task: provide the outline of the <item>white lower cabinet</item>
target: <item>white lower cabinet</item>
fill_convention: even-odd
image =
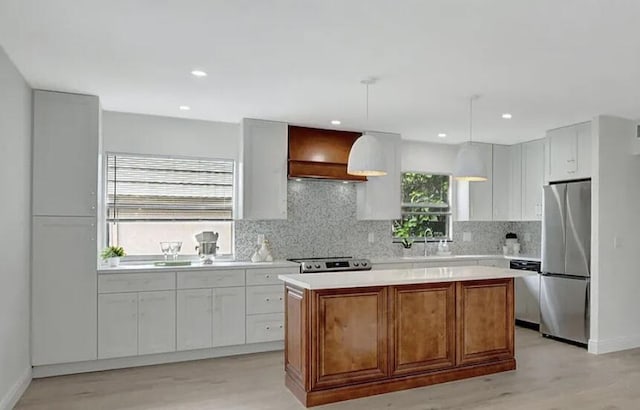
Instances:
[[[176,350],[176,296],[175,291],[159,291],[157,292],[142,292],[138,294],[138,354],[149,354],[170,352]]]
[[[213,319],[212,298],[213,298],[212,289],[197,289],[193,290],[177,290],[177,350],[188,350],[212,347],[212,323]]]
[[[213,289],[212,343],[213,347],[240,345],[245,343],[245,287],[231,287],[229,288],[219,288]]]
[[[102,294],[98,296],[98,358],[102,359],[118,357],[133,356],[138,355],[138,293],[124,293]]]
[[[284,313],[277,313],[273,314],[268,314],[248,315],[246,321],[247,343],[255,343],[275,341],[279,341],[284,339]]]
[[[246,291],[247,295],[247,315],[256,314],[279,313],[284,311],[284,290],[283,285],[271,285],[269,286],[259,286],[247,287]]]
[[[142,354],[163,353],[175,351],[175,291],[160,291],[156,292],[135,292],[102,294],[98,296],[98,358],[102,359],[118,357],[134,356]]]
[[[177,290],[177,350],[188,350],[245,344],[245,287],[240,287],[185,290]]]

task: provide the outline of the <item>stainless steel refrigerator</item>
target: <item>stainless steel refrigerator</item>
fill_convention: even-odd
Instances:
[[[540,332],[545,335],[583,344],[587,344],[589,338],[590,282],[591,192],[591,181],[586,181],[554,184],[544,187],[544,201],[542,235],[542,269],[540,285],[540,311],[541,317]]]

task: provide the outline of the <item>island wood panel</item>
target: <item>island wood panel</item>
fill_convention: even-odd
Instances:
[[[284,360],[286,373],[298,384],[309,390],[308,368],[307,365],[308,361],[307,357],[309,340],[308,325],[308,291],[289,286],[285,286],[285,347]]]
[[[513,279],[499,279],[495,280],[457,282],[457,323],[458,327],[457,358],[457,365],[463,365],[514,358],[514,338]]]
[[[394,376],[453,367],[455,363],[455,319],[456,311],[455,294],[456,288],[454,283],[436,283],[438,284],[398,286],[391,288],[389,302],[390,340],[391,344],[390,348],[391,372]]]
[[[386,305],[387,287],[320,290],[312,292],[312,334],[314,339],[312,344],[311,389],[339,386],[381,379],[388,376],[387,343],[387,312]]]

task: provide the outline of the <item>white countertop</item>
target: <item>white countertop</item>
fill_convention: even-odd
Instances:
[[[279,275],[279,279],[294,286],[310,290],[380,286],[416,284],[446,282],[510,278],[536,275],[535,272],[515,270],[474,265],[470,266],[431,268],[400,269],[329,273],[305,274]]]
[[[370,261],[374,264],[408,263],[432,262],[451,261],[478,260],[494,260],[498,259],[514,260],[541,261],[541,257],[526,255],[505,255],[498,254],[494,255],[451,255],[445,256],[431,255],[426,257],[422,256],[397,257],[387,258],[373,259]]]
[[[98,269],[98,274],[135,273],[149,271],[158,272],[167,271],[174,272],[189,271],[206,270],[229,269],[273,268],[299,268],[299,264],[285,260],[281,260],[270,262],[261,262],[255,263],[248,261],[224,261],[215,261],[211,264],[203,264],[199,262],[195,262],[191,265],[177,266],[157,266],[151,263],[144,264],[122,264],[117,267],[109,267],[105,266]]]

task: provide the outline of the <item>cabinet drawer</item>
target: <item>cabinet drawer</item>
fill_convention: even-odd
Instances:
[[[294,274],[299,273],[299,269],[265,268],[258,269],[246,269],[246,282],[247,286],[258,285],[270,285],[283,284],[278,278],[278,274]]]
[[[177,285],[178,289],[205,288],[244,286],[245,283],[244,270],[217,270],[213,271],[187,272],[178,274],[177,279]]]
[[[284,312],[284,285],[271,285],[269,286],[260,286],[248,287],[246,288],[247,314],[279,313]]]
[[[284,314],[281,313],[277,314],[264,314],[247,316],[246,321],[246,325],[247,343],[254,343],[276,341],[284,340]]]
[[[175,289],[175,273],[170,272],[156,273],[115,274],[107,274],[99,275],[98,282],[98,293],[134,292],[141,291],[148,291],[171,290]]]

